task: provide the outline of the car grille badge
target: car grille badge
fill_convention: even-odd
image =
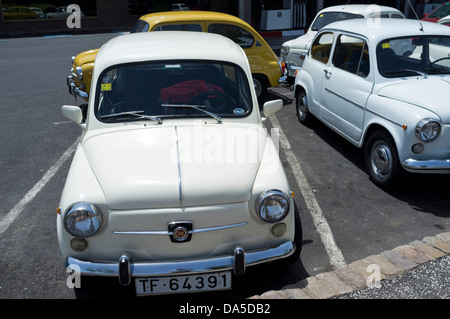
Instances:
[[[193,222],[189,221],[173,221],[168,224],[168,231],[171,241],[177,243],[188,242],[191,240],[193,227]]]

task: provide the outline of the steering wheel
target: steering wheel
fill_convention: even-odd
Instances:
[[[434,61],[429,64],[430,66],[433,65],[438,62],[446,59],[450,59],[450,55],[449,57],[443,57],[438,59]]]
[[[223,112],[226,108],[234,109],[237,105],[233,97],[226,93],[218,91],[206,91],[208,92],[203,92],[197,95],[189,101],[189,104],[205,105],[207,108],[207,110],[217,113]],[[205,103],[208,101],[210,103]]]

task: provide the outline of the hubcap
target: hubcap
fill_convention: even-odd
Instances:
[[[258,97],[259,97],[261,93],[262,89],[261,83],[256,79],[254,77],[253,82],[254,80],[254,86],[257,98]]]
[[[307,100],[305,95],[304,95],[300,97],[298,108],[297,106],[299,116],[302,118],[304,118],[307,114],[308,111],[307,106]]]
[[[371,163],[372,169],[377,176],[382,179],[388,177],[392,170],[392,156],[391,151],[389,147],[386,143],[382,141],[377,141],[374,145],[372,149],[371,156]]]

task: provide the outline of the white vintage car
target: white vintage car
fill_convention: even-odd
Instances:
[[[281,46],[280,53],[280,61],[285,63],[287,70],[287,79],[293,81],[296,73],[302,65],[303,61],[301,58],[302,54],[307,53],[315,36],[320,29],[333,22],[351,19],[387,18],[404,19],[405,17],[402,12],[394,8],[385,6],[373,5],[348,4],[346,5],[341,5],[328,7],[319,11],[305,34],[295,39],[287,41]]]
[[[402,178],[404,171],[423,173],[450,173],[450,34],[447,26],[414,20],[379,19],[370,24],[363,20],[342,21],[331,24],[320,31],[314,39],[310,52],[306,55],[302,70],[298,73],[294,84],[297,114],[300,122],[307,123],[313,115],[355,145],[365,149],[365,162],[370,176],[377,185],[384,187],[396,185]],[[414,52],[407,56],[400,54],[394,50],[404,44],[415,46]]]
[[[249,65],[244,51],[232,41],[219,35],[205,33],[168,31],[130,34],[112,39],[99,50],[93,73],[91,93],[87,109],[68,105],[62,106],[62,113],[81,126],[83,132],[63,189],[57,216],[57,230],[61,252],[69,268],[83,276],[104,276],[117,277],[122,285],[135,285],[137,295],[231,289],[232,275],[242,276],[248,266],[279,260],[281,264],[294,263],[299,258],[302,234],[300,218],[275,143],[262,123]],[[264,111],[268,117],[282,107],[282,100],[265,102]]]

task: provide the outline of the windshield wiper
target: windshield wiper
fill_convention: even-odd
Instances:
[[[222,122],[222,118],[219,116],[211,112],[204,110],[205,106],[203,105],[199,105],[179,104],[163,104],[160,106],[164,107],[183,108],[191,108],[197,110],[206,114],[212,117],[217,120],[220,125]]]
[[[137,117],[141,119],[147,119],[151,120],[156,121],[159,123],[157,124],[162,124],[162,120],[160,117],[156,117],[142,114],[140,114],[145,112],[142,110],[138,111],[133,111],[116,113],[112,114],[104,115],[100,117],[101,119],[108,118],[112,118],[125,116],[129,116],[129,115]]]
[[[388,74],[403,73],[407,72],[408,73],[415,73],[420,75],[424,77],[425,79],[429,75],[424,72],[412,69],[397,69],[399,70],[386,71],[383,73]]]

